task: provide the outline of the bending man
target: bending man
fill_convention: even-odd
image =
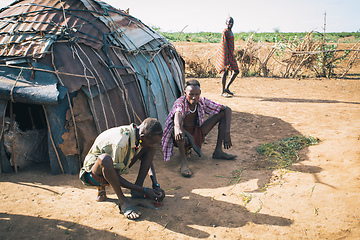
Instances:
[[[83,183],[88,186],[96,186],[98,190],[97,201],[106,201],[106,195],[105,186],[111,186],[114,190],[118,198],[120,212],[125,215],[128,219],[137,219],[141,216],[141,212],[136,209],[123,194],[121,187],[131,189],[131,193],[132,197],[140,197],[153,199],[157,201],[163,200],[165,194],[157,182],[153,164],[153,160],[156,150],[156,146],[160,141],[163,133],[161,124],[155,119],[151,118],[146,118],[139,127],[134,124],[112,128],[103,132],[96,138],[94,143],[88,154],[85,158],[84,165],[80,172],[80,178]],[[141,160],[139,172],[135,184],[131,183],[122,177],[137,160]],[[148,172],[152,181],[153,189],[149,188],[143,187],[143,183]]]

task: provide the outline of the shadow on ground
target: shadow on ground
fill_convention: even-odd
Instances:
[[[205,197],[192,192],[196,189],[217,189],[226,187],[229,183],[228,178],[219,178],[218,175],[230,177],[235,170],[242,170],[241,182],[253,180],[257,180],[258,189],[253,191],[258,191],[271,181],[274,172],[269,169],[269,164],[264,157],[260,156],[256,151],[257,147],[264,143],[271,142],[295,135],[301,135],[292,125],[278,118],[242,112],[233,112],[232,121],[232,139],[233,147],[228,152],[238,155],[236,161],[226,161],[211,158],[215,145],[217,136],[217,126],[208,135],[202,149],[202,157],[192,155],[190,162],[190,167],[194,174],[190,179],[181,177],[179,170],[178,152],[175,148],[175,154],[170,161],[165,163],[162,158],[162,154],[158,151],[154,161],[157,172],[158,181],[163,189],[167,190],[167,196],[164,201],[164,206],[157,210],[146,208],[139,208],[144,213],[140,221],[154,222],[172,231],[196,238],[206,238],[210,236],[206,229],[210,227],[239,228],[248,223],[281,226],[289,226],[293,225],[293,220],[280,216],[273,216],[259,212],[255,214],[243,206],[242,201],[237,204],[215,200],[211,197]],[[67,185],[77,188],[86,189],[76,175],[50,175],[50,168],[39,165],[16,174],[0,174],[0,182],[11,182],[23,185],[41,188],[45,191],[53,192],[50,186]],[[69,222],[17,215],[3,214],[1,219],[3,231],[20,226],[24,226],[24,231],[20,231],[16,238],[26,233],[26,224],[32,221],[39,221],[39,232],[42,226],[47,226],[49,234],[53,231],[64,231],[64,237],[66,228],[75,230],[69,234],[85,233],[92,238],[99,236],[112,237],[113,233],[97,230]],[[303,165],[291,168],[296,171],[312,174],[321,172],[321,167]],[[136,177],[139,163],[136,163],[125,178],[133,182]],[[300,162],[307,159],[308,149],[302,149],[300,158]],[[132,200],[135,206],[136,201],[143,201],[147,204],[152,205],[151,200]],[[117,200],[109,198],[110,203]],[[39,176],[35,181],[34,174]],[[17,231],[9,231],[10,235]]]
[[[310,99],[292,98],[273,98],[257,96],[242,96],[236,95],[233,97],[246,98],[260,99],[260,101],[276,102],[295,103],[329,103],[333,104],[335,103],[354,104],[360,104],[360,102],[350,102],[334,100],[318,99]]]
[[[0,213],[0,227],[1,239],[5,240],[7,239],[11,240],[16,239],[55,239],[55,236],[61,239],[121,239],[125,240],[126,238],[104,230],[99,230],[71,222],[44,218],[13,214]],[[29,233],[34,233],[32,232],[37,232],[36,236],[29,235]]]

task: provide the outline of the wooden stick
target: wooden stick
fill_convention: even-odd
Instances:
[[[2,129],[0,135],[0,143],[1,141],[2,140],[5,126],[5,115],[8,103],[8,101],[6,101],[3,114]],[[0,160],[0,175],[2,172],[2,165]]]
[[[4,108],[4,112],[2,125],[2,129],[0,135],[0,142],[3,136],[5,125],[5,115],[8,103],[8,102],[7,100]]]
[[[30,107],[26,108],[28,109],[28,111],[30,119],[32,125],[32,129],[35,129],[35,125],[31,111],[31,108]]]
[[[44,105],[42,105],[44,112],[45,117],[47,124],[49,135],[51,141],[56,155],[57,157],[58,162],[63,174],[64,174],[64,170],[61,162],[60,159],[58,152],[56,148],[56,146],[52,137],[51,129],[49,123],[47,116],[47,113]]]
[[[0,64],[0,67],[6,67],[17,68],[29,70],[33,70],[45,72],[52,73],[56,74],[56,73],[69,76],[82,77],[82,78],[86,77],[89,78],[93,78],[95,77],[82,75],[77,74],[73,74],[69,73],[59,72],[43,69],[35,68],[25,67],[21,67],[12,65]]]
[[[14,166],[15,173],[19,172],[17,170],[16,156],[15,149],[15,140],[14,123],[14,117],[15,115],[13,113],[13,105],[11,101],[10,102],[10,131],[11,131],[13,136],[12,137],[12,155]]]
[[[356,52],[354,53],[350,56],[348,61],[346,65],[347,68],[341,76],[341,78],[344,78],[345,76],[351,68],[354,63],[357,59],[358,53],[360,52]],[[357,47],[357,50],[360,48],[358,47],[357,46],[359,44],[360,40],[359,41],[355,43],[353,47],[350,49],[352,50],[356,47]]]
[[[184,30],[188,25],[186,25],[180,32],[176,41],[176,43],[179,39],[181,35]]]
[[[311,56],[309,55],[305,56],[307,57],[303,57],[302,61],[300,63],[293,73],[293,78],[295,78],[298,72],[301,68],[302,67],[304,62]]]

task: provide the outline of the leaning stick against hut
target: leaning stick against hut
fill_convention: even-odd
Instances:
[[[54,142],[51,131],[50,124],[48,120],[46,109],[44,105],[42,105],[45,115],[45,118],[47,123],[49,135],[51,141],[56,155],[57,157],[58,162],[60,167],[63,174],[65,173],[61,162],[60,157],[56,148],[55,142]]]
[[[2,122],[2,127],[0,135],[0,142],[2,141],[5,125],[5,114],[7,106],[8,101],[6,101],[4,109],[3,113],[4,111]],[[0,175],[2,172],[2,161],[0,161]]]
[[[14,121],[15,115],[13,113],[13,105],[11,100],[10,103],[10,130],[12,134],[11,143],[12,141],[12,154],[11,156],[13,160],[14,167],[15,173],[19,172],[17,170],[16,156],[15,149],[15,144]]]

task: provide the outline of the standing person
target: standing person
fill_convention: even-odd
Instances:
[[[234,37],[232,29],[234,22],[233,18],[229,17],[226,21],[227,28],[223,31],[219,50],[218,48],[215,67],[219,74],[222,73],[222,91],[221,96],[226,97],[232,97],[233,93],[229,89],[230,85],[232,84],[236,77],[239,73],[238,65],[234,55]],[[228,74],[232,69],[233,72],[228,83],[226,81]]]
[[[192,173],[189,168],[187,158],[187,154],[191,146],[201,157],[201,145],[204,141],[205,137],[218,122],[219,124],[217,142],[215,149],[212,155],[212,158],[230,160],[235,158],[238,156],[225,153],[222,149],[222,142],[225,149],[229,149],[232,146],[230,134],[230,127],[232,110],[229,107],[216,103],[204,97],[200,97],[201,92],[200,87],[200,83],[196,80],[188,80],[185,85],[185,95],[182,96],[175,101],[169,114],[165,122],[163,138],[162,139],[162,147],[165,161],[169,161],[171,156],[174,154],[173,147],[174,145],[178,147],[180,155],[181,163],[180,171],[183,177],[191,177]],[[205,114],[212,115],[205,121]]]
[[[92,147],[85,158],[83,167],[80,171],[80,179],[86,186],[96,186],[98,190],[97,201],[106,201],[106,195],[105,186],[111,186],[114,190],[118,198],[120,212],[128,218],[132,220],[137,219],[141,216],[141,212],[138,211],[123,194],[121,187],[131,189],[131,193],[132,197],[140,197],[153,199],[161,202],[166,195],[157,182],[153,162],[157,144],[161,141],[163,131],[160,123],[157,119],[151,118],[147,118],[138,127],[134,124],[111,128],[103,132],[96,138]],[[135,184],[131,183],[122,177],[137,160],[141,160],[139,172]],[[147,172],[152,180],[152,189],[143,187],[143,185]]]

